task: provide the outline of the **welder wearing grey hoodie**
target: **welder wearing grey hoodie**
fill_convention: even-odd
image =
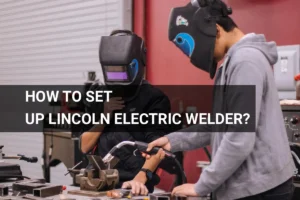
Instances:
[[[219,69],[216,76],[215,85],[255,85],[256,89],[256,132],[230,132],[222,133],[210,132],[209,129],[204,130],[203,126],[192,126],[185,130],[167,135],[173,152],[191,150],[211,145],[212,149],[212,161],[210,165],[204,169],[198,181],[195,185],[195,191],[202,196],[206,196],[213,191],[218,200],[232,200],[252,196],[263,193],[280,185],[292,178],[295,169],[295,165],[292,158],[279,100],[278,94],[273,74],[272,67],[277,61],[278,55],[275,42],[266,42],[264,35],[248,34],[229,49],[224,63]],[[228,107],[238,105],[240,102],[234,102]],[[225,74],[224,65],[227,69]],[[290,190],[293,190],[292,183]]]

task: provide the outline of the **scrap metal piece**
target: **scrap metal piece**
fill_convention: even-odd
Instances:
[[[7,196],[9,192],[9,190],[8,186],[2,185],[0,185],[0,196]]]
[[[130,196],[131,192],[131,190],[119,189],[121,190],[115,190],[107,191],[107,197],[109,197],[115,199],[128,198],[126,197]]]
[[[97,192],[91,191],[75,190],[72,190],[68,191],[68,194],[75,195],[83,196],[94,197],[104,197],[106,196],[106,192]]]
[[[22,197],[25,199],[32,200],[53,200],[53,198],[45,198],[47,199],[44,198],[36,197],[31,194],[28,194]]]
[[[171,193],[160,193],[158,194],[149,194],[150,200],[171,200]]]
[[[77,200],[74,198],[70,198],[67,196],[63,194],[59,195],[60,200]]]
[[[34,182],[36,181],[29,182],[25,181],[24,182],[20,181],[22,182],[17,182],[12,185],[13,193],[15,195],[20,194],[18,195],[23,194],[29,193],[32,194],[34,189],[44,187],[47,185],[44,183],[39,183],[38,181]]]
[[[7,197],[0,197],[0,200],[25,200],[21,197],[9,196],[5,196]]]
[[[134,196],[129,199],[136,200],[150,200],[148,196]]]
[[[54,196],[62,193],[63,187],[62,185],[58,185],[54,186],[50,186],[39,188],[37,188],[33,190],[33,196],[38,197],[45,197]]]
[[[187,200],[188,198],[186,197],[172,196],[171,193],[156,193],[154,194],[149,194],[149,196],[150,200]]]

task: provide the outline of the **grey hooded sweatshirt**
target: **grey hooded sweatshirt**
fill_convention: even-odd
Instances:
[[[212,149],[212,161],[210,165],[204,169],[198,181],[195,185],[195,191],[201,196],[206,196],[213,191],[218,200],[231,200],[251,196],[262,193],[282,184],[293,176],[295,168],[290,149],[279,100],[272,69],[278,58],[277,48],[275,42],[267,42],[264,35],[248,34],[237,43],[230,48],[224,63],[219,69],[216,75],[215,85],[255,85],[256,89],[256,132],[231,132],[221,133],[211,132],[202,126],[192,126],[184,130],[167,135],[171,145],[171,151],[175,152],[191,150],[211,145]],[[234,106],[241,102],[237,102],[227,106]],[[225,73],[224,66],[228,67]]]

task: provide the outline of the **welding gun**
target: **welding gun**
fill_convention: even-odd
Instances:
[[[108,163],[114,158],[114,154],[116,151],[124,146],[132,146],[136,147],[138,151],[151,155],[153,155],[157,154],[160,148],[158,147],[156,147],[152,148],[150,152],[147,152],[148,144],[143,142],[135,141],[136,142],[128,141],[124,141],[120,143],[113,147],[103,159],[104,163]],[[172,153],[164,149],[162,150],[165,152],[166,156],[171,157],[175,159],[177,157]]]
[[[151,155],[153,155],[157,154],[160,148],[159,147],[155,147],[150,150],[152,151],[147,151],[148,145],[148,144],[143,142],[137,141],[134,142],[130,141],[124,141],[120,143],[113,147],[103,159],[103,162],[107,164],[109,164],[114,158],[115,157],[114,154],[116,151],[124,146],[130,145],[128,146],[131,146],[136,147],[138,151]],[[162,150],[164,151],[166,156],[173,159],[181,172],[181,174],[182,182],[185,183],[187,182],[186,176],[183,170],[181,165],[174,154],[164,149]]]

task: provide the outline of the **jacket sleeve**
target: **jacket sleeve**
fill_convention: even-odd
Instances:
[[[256,132],[236,132],[236,126],[232,126],[229,126],[226,133],[218,133],[220,134],[224,134],[220,145],[214,156],[214,159],[208,167],[204,169],[199,180],[195,185],[195,190],[199,195],[203,196],[208,194],[216,189],[228,179],[241,165],[247,158],[253,150],[256,138]],[[248,85],[255,86],[255,125],[257,125],[260,113],[262,99],[264,88],[264,74],[257,64],[248,61],[246,62],[238,63],[231,74],[227,85]],[[249,106],[246,102],[249,102],[247,94],[238,89],[233,89],[228,92],[227,104],[229,112],[238,113],[240,109]]]
[[[210,138],[211,126],[203,126],[205,125],[197,126],[192,126],[187,128],[180,131],[169,134],[171,132],[180,129],[175,126],[177,125],[162,126],[158,125],[159,126],[155,126],[155,130],[151,132],[146,133],[146,139],[148,143],[149,143],[167,134],[167,136],[170,141],[172,145],[172,152],[176,152],[195,149],[197,148],[204,147],[210,144]],[[150,113],[171,113],[171,108],[169,98],[162,93],[156,97],[154,103],[153,102],[148,111]]]
[[[194,125],[187,128],[181,130],[177,132],[171,133],[166,136],[168,139],[171,145],[171,152],[187,151],[205,147],[209,145],[210,144],[211,136],[211,126],[209,125]]]
[[[171,107],[169,99],[165,94],[161,93],[162,92],[156,93],[154,91],[153,96],[146,109],[147,114],[148,113],[163,113],[167,114],[171,112]],[[151,125],[144,127],[145,141],[145,142],[149,143],[171,132],[171,126],[169,125],[159,125],[157,122],[156,125]]]
[[[100,119],[100,114],[103,113],[104,105],[104,103],[96,102],[89,102],[85,101],[86,97],[86,93],[84,93],[83,96],[83,102],[81,102],[81,106],[83,111],[88,114],[91,115],[95,114],[96,118],[96,121]],[[84,124],[82,123],[80,127],[80,132],[81,132],[78,143],[78,147],[81,152],[81,148],[82,134],[88,131],[94,126],[91,122],[91,124]],[[90,151],[85,154],[89,154],[93,152],[94,150],[95,149],[91,149]],[[103,90],[105,88],[99,88]]]

